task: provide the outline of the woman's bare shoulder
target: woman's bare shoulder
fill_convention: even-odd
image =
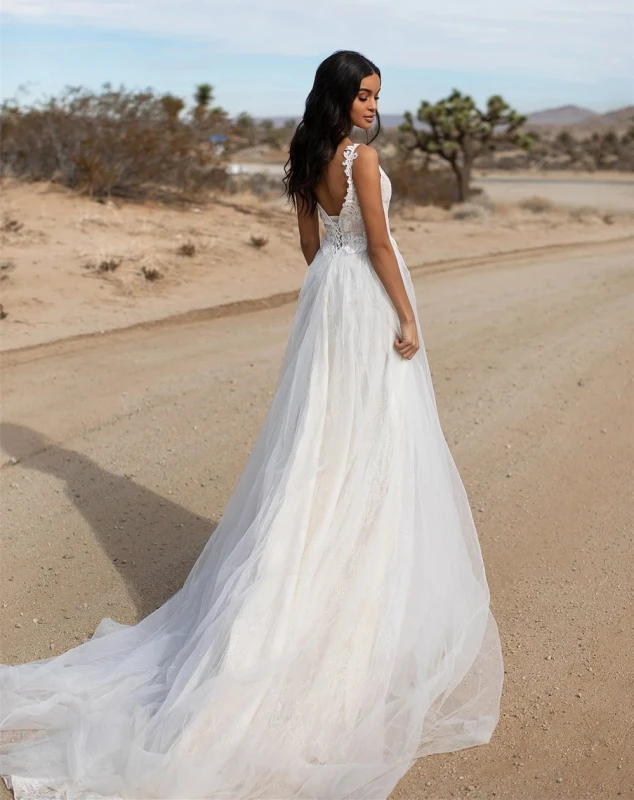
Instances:
[[[374,176],[378,170],[379,160],[378,152],[372,147],[366,144],[360,143],[355,150],[356,159],[353,163],[353,168],[355,172],[355,177]]]
[[[371,163],[378,163],[379,158],[377,150],[371,146],[360,142],[357,146],[356,151],[357,157]]]

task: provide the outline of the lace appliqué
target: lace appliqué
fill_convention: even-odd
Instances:
[[[352,177],[352,162],[358,155],[356,151],[358,143],[345,146],[343,153],[343,159],[342,163],[347,181],[347,192],[339,216],[335,217],[328,216],[320,205],[319,208],[326,231],[326,236],[322,244],[323,248],[328,248],[334,251],[341,249],[349,253],[359,252],[367,249],[367,240],[363,221]]]
[[[345,251],[351,253],[367,250],[367,239],[360,207],[357,199],[355,186],[352,177],[352,161],[358,157],[356,150],[357,144],[355,143],[349,149],[345,147],[343,164],[348,186],[347,192],[339,222],[343,241],[342,246]]]

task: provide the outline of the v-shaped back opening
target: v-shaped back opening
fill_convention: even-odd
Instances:
[[[353,153],[358,143],[352,143],[344,147],[342,151],[343,159],[341,163],[344,168],[344,174],[346,178],[346,192],[338,214],[328,214],[321,204],[317,200],[317,204],[325,216],[331,220],[339,220],[348,201],[351,194],[352,183],[351,168],[351,160],[349,163],[347,152],[349,149]],[[347,169],[350,164],[350,170]]]

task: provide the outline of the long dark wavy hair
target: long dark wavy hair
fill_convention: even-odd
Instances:
[[[363,78],[375,74],[381,79],[380,69],[360,52],[339,49],[322,61],[316,72],[313,86],[306,100],[304,114],[291,140],[288,159],[285,165],[284,193],[293,208],[297,208],[296,197],[302,197],[304,207],[303,211],[308,217],[317,209],[317,199],[313,189],[319,182],[324,166],[331,161],[341,140],[350,135],[353,128],[350,112]],[[380,130],[380,118],[377,109],[376,118],[376,132],[367,142],[374,141]]]

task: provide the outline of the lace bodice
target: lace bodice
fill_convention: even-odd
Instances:
[[[357,155],[358,142],[345,147],[343,151],[343,159],[342,163],[347,180],[348,188],[340,214],[336,216],[329,216],[320,204],[316,204],[325,227],[326,235],[322,242],[321,249],[330,249],[334,251],[341,249],[349,253],[361,252],[367,249],[367,240],[366,233],[352,175],[352,164]],[[391,197],[391,183],[386,173],[379,167],[380,173],[381,191],[382,201],[387,225],[389,233],[389,205]]]

